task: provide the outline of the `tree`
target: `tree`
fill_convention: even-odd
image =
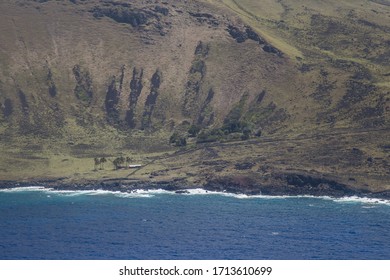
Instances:
[[[242,133],[244,134],[241,136],[242,141],[243,140],[248,140],[250,138],[251,130],[248,128],[244,128]]]
[[[171,144],[175,144],[175,146],[186,146],[187,142],[186,136],[182,135],[181,136],[178,132],[174,132],[170,138],[169,143]]]
[[[122,164],[125,162],[125,158],[122,156],[117,158],[113,161],[113,162],[115,169],[116,170],[122,168]]]
[[[176,142],[176,141],[179,137],[179,136],[178,132],[175,131],[171,136],[169,140],[169,143],[172,144]]]
[[[100,169],[104,169],[104,163],[107,162],[106,158],[104,157],[103,156],[100,160]]]
[[[223,132],[221,129],[207,129],[209,130],[204,129],[206,130],[201,130],[200,132],[197,136],[197,143],[201,143],[214,142],[222,140],[223,138],[224,133]]]
[[[100,163],[100,162],[99,158],[94,158],[94,169],[96,172],[97,168],[97,167]]]
[[[113,162],[115,170],[119,169],[120,163],[119,162],[119,158],[116,158],[116,160],[115,158]]]
[[[200,132],[201,128],[202,127],[192,124],[188,130],[189,137],[196,137],[199,132]]]
[[[133,160],[129,157],[126,157],[126,165],[129,166],[129,165],[132,161]]]
[[[261,137],[262,131],[260,129],[256,131],[255,136],[257,137]]]

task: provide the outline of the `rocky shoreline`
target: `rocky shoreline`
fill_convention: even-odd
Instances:
[[[0,180],[0,189],[35,186],[39,186],[56,190],[78,191],[85,190],[102,190],[129,193],[141,190],[152,190],[161,189],[178,193],[184,193],[191,189],[203,189],[207,191],[226,193],[250,195],[287,196],[300,196],[305,195],[321,197],[319,196],[326,196],[338,198],[355,196],[360,197],[383,199],[390,199],[390,190],[376,192],[372,192],[367,190],[357,189],[351,187],[328,179],[318,178],[300,174],[279,174],[282,179],[278,183],[271,185],[262,185],[250,180],[238,180],[234,177],[227,177],[210,179],[204,184],[197,185],[189,184],[185,180],[175,179],[167,181],[144,181],[130,180],[127,178],[120,178],[100,180],[84,180],[75,182],[71,182],[64,178],[40,180],[22,181]]]

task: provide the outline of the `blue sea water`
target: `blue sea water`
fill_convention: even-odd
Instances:
[[[177,194],[160,191],[149,192],[143,191],[132,194],[113,193],[102,191],[57,192],[36,187],[0,190],[0,259],[207,259],[386,259],[390,259],[390,201],[385,201],[353,198],[343,199],[304,197],[252,197],[216,194],[193,189],[190,194]]]

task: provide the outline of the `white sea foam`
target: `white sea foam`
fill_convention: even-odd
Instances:
[[[374,205],[377,204],[386,205],[390,205],[390,200],[387,199],[373,198],[362,197],[354,196],[337,198],[328,196],[316,196],[310,195],[288,196],[278,196],[258,195],[254,195],[236,194],[220,192],[210,192],[207,194],[217,194],[225,196],[233,197],[239,199],[291,199],[308,198],[334,201],[340,203],[358,203]]]
[[[182,191],[184,191],[186,192],[182,194],[189,195],[205,195],[218,194],[222,194],[221,192],[217,192],[205,190],[200,188],[195,188],[197,189],[187,189]]]
[[[252,195],[238,194],[233,196],[239,199],[256,199],[254,198],[261,199],[285,199],[292,198],[292,196],[281,196],[259,195]]]
[[[342,197],[338,198],[327,196],[317,196],[307,195],[303,195],[301,196],[288,196],[286,197],[295,198],[312,198],[325,200],[329,200],[340,203],[352,203],[373,204],[382,204],[389,205],[390,207],[390,200],[384,199],[375,198],[361,197],[356,196]]]
[[[112,191],[99,189],[95,190],[58,190],[41,186],[31,186],[27,187],[20,187],[0,189],[0,192],[15,192],[36,191],[67,196],[72,196],[89,195],[93,196],[102,195],[112,195],[123,198],[149,198],[161,194],[177,195],[176,191],[169,191],[161,189],[152,189],[148,190],[140,189],[129,192]],[[234,193],[210,191],[199,188],[194,189],[183,189],[180,195],[218,195],[240,199],[285,199],[308,198],[331,200],[340,203],[361,203],[366,205],[368,204],[367,208],[373,205],[390,205],[390,200],[384,199],[353,196],[347,197],[337,198],[326,196],[314,196],[310,195],[290,196],[279,196],[257,195],[235,194]]]
[[[105,195],[114,195],[120,197],[150,197],[155,196],[152,194],[162,193],[166,191],[160,190],[147,191],[145,190],[139,190],[129,193],[122,192],[118,191],[112,191],[99,189],[95,190],[58,190],[41,186],[30,186],[28,187],[18,187],[12,188],[0,189],[0,192],[42,192],[47,194],[47,197],[50,197],[50,194],[55,194],[65,196],[77,196],[88,195],[92,196]]]
[[[156,195],[148,194],[140,194],[135,192],[131,193],[124,193],[123,192],[115,194],[115,196],[125,198],[148,198],[153,197]]]
[[[289,196],[275,196],[255,195],[237,194],[226,192],[222,192],[203,190],[205,189],[196,188],[198,189],[187,189],[183,191],[186,191],[182,194],[187,195],[219,195],[228,197],[232,197],[240,199],[249,199],[260,198],[269,199],[282,198],[286,198]]]
[[[355,203],[374,204],[382,204],[389,205],[390,207],[390,200],[375,198],[360,197],[354,196],[350,196],[352,197],[347,197],[337,198],[333,200],[337,202],[350,203]]]
[[[138,190],[133,190],[130,192],[113,192],[113,194],[119,197],[128,198],[145,198],[154,197],[155,195],[164,194],[174,194],[174,192],[168,191],[161,189],[153,189],[149,190],[137,189]]]
[[[49,193],[61,195],[66,196],[71,196],[90,195],[103,195],[113,193],[113,192],[101,190],[64,190],[46,189],[41,190],[48,193]]]
[[[370,206],[364,205],[366,206],[362,206],[362,208],[367,209],[375,208],[378,206],[374,205],[368,205]]]
[[[41,186],[30,186],[28,187],[18,187],[12,188],[0,189],[0,192],[17,192],[34,191],[43,191],[49,189]]]
[[[86,195],[90,196],[109,195],[113,195],[119,197],[129,198],[144,197],[152,197],[153,195],[146,192],[140,192],[136,191],[127,193],[128,192],[113,191],[97,189],[98,190],[75,190],[77,191],[69,190],[49,190],[50,192],[66,196],[77,196]]]
[[[135,190],[131,193],[142,194],[171,194],[175,192],[165,190],[163,189],[152,189],[148,190],[138,189],[139,190]]]

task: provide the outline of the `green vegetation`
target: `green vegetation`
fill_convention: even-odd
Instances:
[[[88,71],[83,71],[79,65],[75,65],[73,68],[73,72],[77,83],[76,84],[76,88],[75,86],[74,92],[76,96],[82,103],[86,105],[90,105],[93,96],[92,81],[90,75]]]
[[[101,157],[103,158],[94,158],[94,170],[97,171],[97,167],[99,167],[100,170],[104,169],[104,165],[107,161],[105,157]]]
[[[119,158],[115,158],[113,161],[113,164],[115,168],[115,170],[122,168],[123,168],[123,164],[125,163],[125,158],[123,157],[117,157]]]
[[[214,142],[222,140],[224,135],[223,131],[220,129],[203,129],[205,130],[201,130],[197,137],[197,143],[203,143]]]
[[[134,159],[130,157],[127,157],[121,156],[111,160],[109,158],[109,161],[111,161],[114,167],[114,170],[117,170],[125,168],[126,167],[127,169],[129,165],[134,162]],[[98,171],[97,167],[99,167],[99,170],[104,170],[104,165],[107,161],[108,160],[104,157],[100,158],[94,158],[94,167],[95,165],[94,171]],[[126,166],[123,165],[126,164]]]
[[[188,133],[189,137],[196,137],[201,130],[201,127],[193,124],[193,126],[192,124],[188,130]]]
[[[178,133],[179,132],[174,132],[171,136],[169,140],[169,143],[179,147],[184,146],[186,146],[187,142],[187,137]]]
[[[347,0],[303,1],[208,0],[160,2],[136,1],[17,1],[5,0],[0,3],[0,25],[2,29],[0,44],[0,179],[28,180],[65,177],[69,180],[123,178],[160,181],[177,179],[202,184],[217,174],[238,174],[266,180],[277,173],[300,172],[311,174],[335,176],[338,180],[367,189],[390,189],[388,148],[389,126],[390,57],[388,52],[390,7],[382,1]],[[139,161],[146,166],[133,173],[122,167]]]

